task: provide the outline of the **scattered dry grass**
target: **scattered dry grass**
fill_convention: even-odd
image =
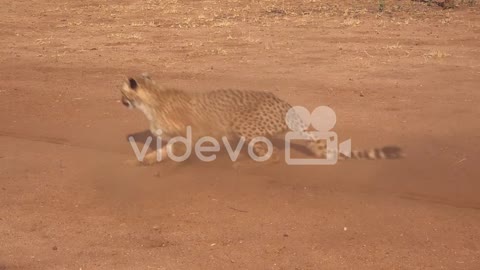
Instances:
[[[229,1],[219,6],[216,1],[202,1],[156,0],[147,0],[142,2],[127,4],[121,4],[77,5],[69,8],[68,12],[82,17],[86,14],[93,15],[97,14],[101,17],[109,17],[111,21],[101,26],[106,28],[108,24],[121,22],[121,19],[127,15],[137,15],[138,20],[126,24],[133,27],[158,27],[165,26],[175,28],[189,28],[208,27],[229,28],[234,27],[241,23],[259,24],[265,26],[269,26],[284,21],[292,22],[296,27],[301,27],[318,24],[323,20],[344,15],[342,26],[358,26],[362,20],[378,16],[379,12],[390,19],[395,20],[394,24],[406,24],[414,20],[422,21],[431,16],[431,12],[442,14],[441,8],[433,8],[425,2],[388,0],[369,1],[365,0],[356,1],[354,5],[348,3],[323,0],[271,0]],[[88,20],[84,20],[75,18],[58,26],[81,26],[89,25]],[[66,7],[60,6],[55,8],[42,10],[45,14],[65,12]],[[458,5],[476,5],[476,0],[457,1]],[[451,18],[439,17],[437,21],[444,25],[450,22]]]
[[[398,41],[396,44],[384,46],[383,48],[389,50],[394,50],[401,49],[402,47],[399,43]]]
[[[137,33],[132,33],[128,34],[124,33],[111,33],[107,35],[108,38],[112,38],[128,40],[139,40],[143,39],[141,35]]]
[[[432,50],[424,54],[424,57],[429,58],[439,59],[451,56],[451,55],[444,51],[438,50]]]
[[[248,50],[262,50],[272,54],[281,51],[286,54],[291,52],[290,48],[295,48],[301,41],[293,40],[288,45],[275,41],[275,28],[293,32],[297,28],[340,31],[358,39],[352,42],[346,38],[344,42],[366,44],[360,37],[366,32],[373,31],[377,32],[380,44],[375,47],[364,46],[353,50],[344,45],[341,53],[349,62],[355,55],[366,67],[383,56],[388,56],[389,62],[399,58],[424,59],[441,59],[451,55],[442,51],[411,48],[411,43],[402,40],[390,39],[392,33],[403,28],[411,28],[421,32],[415,25],[427,24],[441,27],[445,26],[449,27],[463,25],[467,31],[477,27],[475,23],[462,20],[455,10],[444,10],[437,6],[429,6],[423,2],[388,0],[383,1],[359,0],[354,2],[322,0],[252,0],[246,1],[232,0],[219,4],[219,0],[203,1],[148,0],[141,2],[127,2],[108,4],[63,4],[54,8],[48,7],[38,9],[38,13],[46,18],[55,18],[59,15],[67,13],[72,16],[61,21],[53,20],[44,21],[54,26],[51,32],[62,33],[66,38],[51,38],[51,33],[29,36],[30,40],[25,40],[25,44],[31,43],[32,38],[37,46],[33,52],[40,54],[60,56],[71,53],[89,51],[92,47],[100,50],[114,46],[130,46],[132,50],[148,49],[154,51],[161,48],[172,53],[171,62],[173,58],[209,55],[235,57],[244,59],[244,54],[248,54]],[[73,44],[68,40],[73,38],[75,31],[80,31],[99,38],[94,42],[86,39],[84,43]],[[476,1],[467,0],[463,1],[458,0],[456,5],[463,6],[475,5]],[[193,42],[183,37],[195,35],[197,40]],[[64,44],[69,44],[69,49],[58,51]],[[431,28],[437,34],[441,29]]]
[[[360,24],[362,22],[359,19],[349,18],[345,19],[344,20],[341,24],[341,25],[348,26],[356,26]]]

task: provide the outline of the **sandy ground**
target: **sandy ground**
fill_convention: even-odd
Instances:
[[[413,1],[386,1],[384,12],[378,13],[378,1],[279,1],[183,1],[177,0],[81,1],[4,1],[0,10],[0,269],[480,269],[480,108],[480,33],[479,6],[462,3],[453,11]],[[148,129],[147,120],[140,112],[128,110],[118,102],[123,76],[146,71],[164,85],[201,91],[218,88],[270,90],[291,103],[312,109],[322,104],[332,107],[337,113],[336,131],[341,140],[352,138],[353,146],[361,148],[390,144],[402,146],[409,157],[393,161],[345,161],[333,166],[288,166],[284,163],[236,169],[224,158],[211,163],[191,162],[177,167],[168,162],[151,167],[125,166],[124,161],[135,156],[125,136]]]

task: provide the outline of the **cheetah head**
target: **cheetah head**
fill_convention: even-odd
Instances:
[[[129,108],[138,108],[145,104],[150,98],[150,89],[155,86],[155,82],[146,74],[142,74],[141,76],[131,77],[126,78],[121,89],[122,96],[121,101],[122,104]]]

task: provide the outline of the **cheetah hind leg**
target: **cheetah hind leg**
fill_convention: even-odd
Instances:
[[[307,147],[309,151],[310,151],[312,155],[318,158],[324,159],[326,158],[328,154],[327,152],[326,141],[324,140],[319,140],[315,141],[310,141],[307,143]]]

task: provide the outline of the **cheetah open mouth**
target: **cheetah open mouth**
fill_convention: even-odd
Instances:
[[[133,104],[124,96],[122,96],[121,101],[122,104],[128,108],[132,108],[133,106]]]

